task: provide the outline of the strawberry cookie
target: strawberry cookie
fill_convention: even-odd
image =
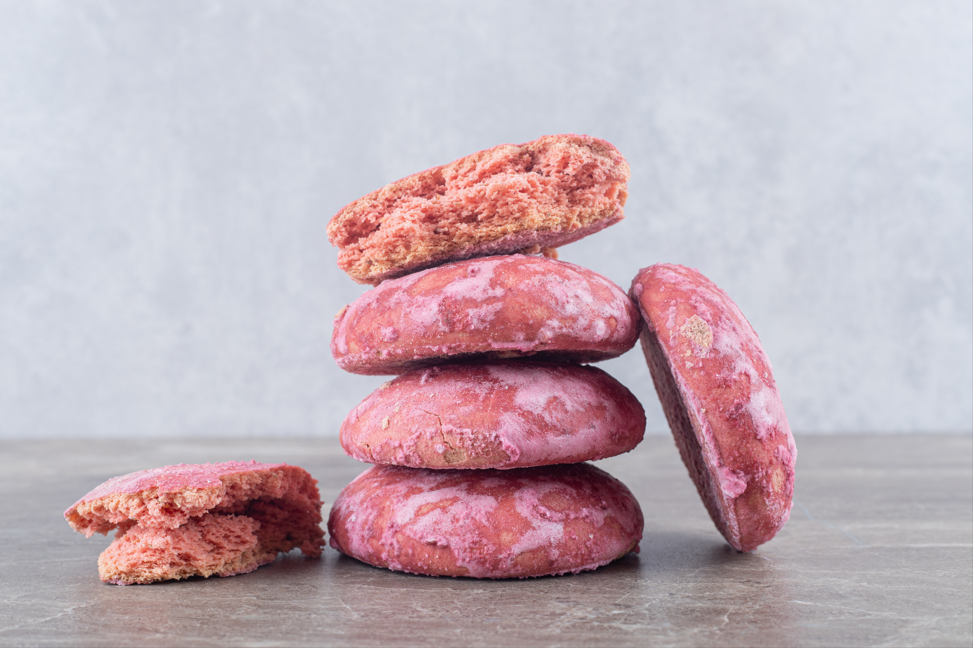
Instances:
[[[750,551],[771,539],[789,518],[794,490],[796,450],[769,361],[753,329],[733,301],[723,291],[696,270],[677,265],[657,264],[639,271],[629,292],[638,305],[644,322],[641,341],[652,378],[684,462],[713,521],[729,543],[739,551]]]
[[[349,204],[334,216],[327,227],[330,243],[338,249],[338,265],[359,283],[376,285],[384,280],[454,260],[527,250],[546,251],[570,243],[622,220],[630,172],[628,164],[614,146],[606,141],[583,135],[551,135],[522,145],[501,145],[401,179]]]
[[[601,459],[630,451],[642,440],[645,427],[644,409],[631,392],[608,374],[594,367],[526,361],[510,361],[497,363],[468,365],[448,365],[413,371],[383,385],[351,412],[341,427],[341,443],[348,455],[363,462],[439,469],[498,468],[503,469],[569,463]]]
[[[602,566],[638,548],[643,528],[643,515],[632,493],[619,481],[595,467],[585,463],[501,471],[422,470],[395,466],[375,466],[365,471],[341,492],[332,509],[328,525],[333,548],[371,565],[418,574],[486,578],[517,578],[578,572]]]
[[[525,255],[507,255],[456,262],[390,280],[365,293],[335,317],[331,346],[332,352],[341,369],[358,374],[400,374],[418,367],[448,362],[530,356],[536,359],[581,362],[592,362],[615,357],[631,349],[638,339],[640,320],[634,304],[620,287],[595,272],[573,264]]]

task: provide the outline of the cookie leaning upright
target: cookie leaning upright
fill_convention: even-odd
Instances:
[[[328,240],[339,249],[338,265],[358,283],[377,285],[381,281],[450,261],[530,249],[537,251],[570,243],[622,220],[630,171],[627,163],[614,146],[603,140],[583,135],[550,135],[522,145],[501,145],[401,179],[346,206],[328,223]]]
[[[729,296],[698,271],[674,264],[657,264],[641,270],[632,283],[631,293],[645,322],[640,338],[653,381],[683,460],[714,523],[729,543],[739,551],[750,551],[771,539],[788,520],[792,504],[795,474],[796,449],[767,356],[753,328]]]

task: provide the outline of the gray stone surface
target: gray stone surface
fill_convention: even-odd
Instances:
[[[4,442],[0,463],[0,645],[274,646],[494,645],[969,646],[973,638],[973,439],[967,435],[798,435],[797,503],[790,521],[776,538],[750,555],[736,553],[724,543],[705,514],[670,439],[652,436],[630,454],[598,463],[631,487],[644,509],[647,530],[640,550],[603,569],[578,575],[513,581],[426,578],[372,568],[327,549],[322,560],[306,560],[292,553],[248,575],[129,587],[104,586],[97,578],[96,557],[110,540],[73,533],[61,517],[62,510],[109,476],[170,463],[253,459],[302,465],[317,478],[328,503],[364,466],[342,455],[335,439]]]
[[[0,2],[0,438],[335,435],[345,413],[382,380],[343,375],[328,355],[331,316],[363,290],[339,271],[324,232],[328,219],[346,203],[401,176],[504,142],[523,142],[551,132],[584,132],[613,141],[631,162],[633,174],[625,222],[562,250],[562,258],[594,269],[626,287],[639,268],[661,260],[696,266],[735,298],[767,345],[794,428],[811,431],[970,431],[973,425],[973,7],[968,0],[658,1],[321,2],[241,0],[53,0]],[[667,431],[641,358],[635,353],[605,366],[647,404],[650,433]]]

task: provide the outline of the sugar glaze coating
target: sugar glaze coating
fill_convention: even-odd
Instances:
[[[348,415],[341,427],[341,443],[347,454],[364,462],[426,468],[514,468],[596,460],[630,451],[642,440],[646,419],[641,405],[631,392],[602,370],[593,367],[523,360],[467,365],[448,365],[416,370],[391,381],[374,392]]]

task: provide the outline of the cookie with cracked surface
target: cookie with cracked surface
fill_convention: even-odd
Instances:
[[[696,270],[673,264],[657,264],[641,270],[634,280],[630,292],[645,322],[640,338],[649,368],[680,454],[715,525],[730,544],[739,551],[750,551],[773,538],[789,518],[794,490],[796,449],[768,358],[753,328],[727,294]]]
[[[73,504],[64,514],[71,527],[87,536],[117,529],[115,539],[99,558],[99,571],[102,581],[123,585],[214,575],[225,576],[246,573],[274,560],[279,553],[298,548],[307,556],[319,558],[324,542],[320,497],[315,480],[304,469],[284,464],[262,464],[255,462],[228,462],[215,464],[177,465],[141,471],[110,479]]]
[[[573,264],[525,255],[506,255],[455,262],[388,281],[368,291],[335,317],[331,346],[333,356],[342,369],[356,374],[399,374],[423,366],[446,362],[531,356],[537,359],[591,363],[620,355],[635,346],[641,324],[637,309],[622,289],[598,273]]]
[[[614,146],[603,140],[583,135],[550,135],[522,145],[504,144],[401,179],[347,205],[332,218],[328,226],[329,242],[339,249],[337,264],[357,282],[375,285],[381,281],[445,262],[479,256],[511,253],[528,249],[545,250],[565,245],[620,221],[627,196],[628,164]]]
[[[638,549],[644,519],[635,497],[622,483],[596,467],[583,463],[501,471],[493,470],[471,471],[413,469],[395,466],[375,466],[365,471],[340,493],[332,509],[328,525],[332,547],[368,564],[393,570],[435,576],[464,576],[478,578],[518,578],[578,572],[597,568]]]
[[[626,387],[600,369],[578,365],[524,361],[510,361],[475,365],[449,365],[413,371],[383,385],[352,411],[341,425],[340,440],[347,454],[363,462],[425,468],[492,468],[505,469],[596,460],[628,452],[642,440],[645,428],[644,408]]]

